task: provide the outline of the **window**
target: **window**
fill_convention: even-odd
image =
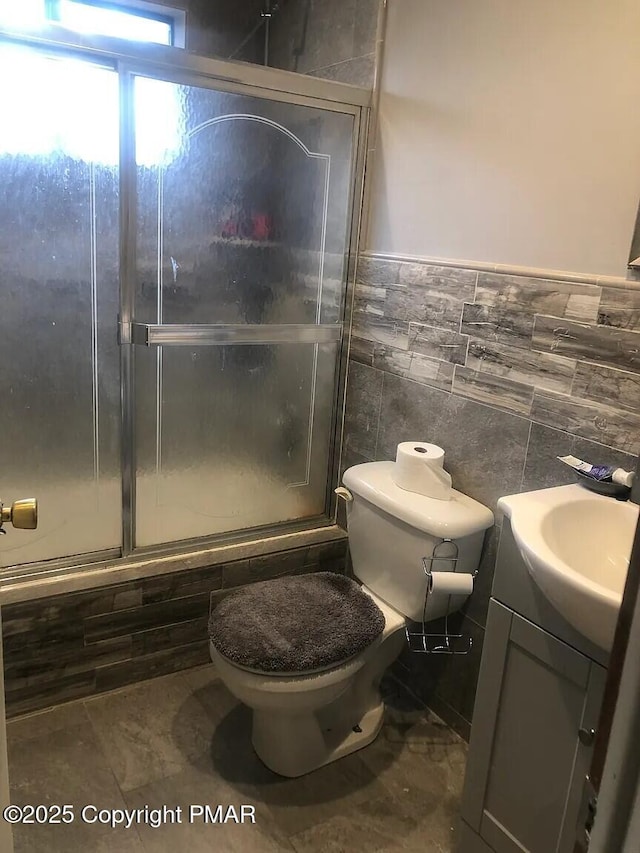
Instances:
[[[132,0],[128,3],[108,2],[104,0],[22,0],[18,3],[13,0],[0,0],[0,26],[36,26],[50,21],[58,23],[67,29],[86,34],[109,36],[145,42],[185,47],[185,12],[144,0]]]

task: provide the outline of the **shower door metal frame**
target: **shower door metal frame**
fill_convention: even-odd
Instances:
[[[102,551],[0,569],[0,578],[47,577],[101,564],[117,573],[118,564],[196,550],[209,546],[335,524],[336,500],[333,491],[340,469],[347,370],[356,266],[361,219],[371,92],[365,89],[265,67],[201,57],[178,48],[155,45],[139,45],[119,38],[84,36],[51,23],[35,31],[19,32],[0,28],[0,43],[20,44],[47,53],[95,61],[114,69],[120,80],[120,309],[119,324],[121,380],[122,545],[119,553]],[[346,277],[342,319],[333,328],[316,324],[319,340],[335,339],[338,345],[324,515],[287,522],[143,547],[135,546],[135,429],[134,346],[141,343],[159,343],[157,336],[171,334],[171,328],[135,323],[136,170],[134,144],[133,77],[140,76],[346,114],[354,116],[351,180],[349,190],[345,261]],[[216,327],[208,326],[202,334],[216,337]],[[255,339],[258,331],[236,332]],[[172,327],[179,337],[182,330]]]

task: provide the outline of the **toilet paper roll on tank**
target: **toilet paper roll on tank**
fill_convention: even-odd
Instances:
[[[399,488],[440,501],[450,501],[453,497],[452,478],[443,468],[445,452],[442,448],[433,444],[416,441],[398,443],[392,479]],[[454,565],[450,571],[430,571],[428,587],[429,594],[456,595],[469,596],[473,590],[474,580],[473,575],[466,573],[457,573]]]
[[[443,468],[445,452],[441,447],[429,443],[413,441],[407,441],[397,445],[396,459],[392,477],[395,483],[399,488],[438,500],[450,500],[452,496],[452,482],[451,477]]]

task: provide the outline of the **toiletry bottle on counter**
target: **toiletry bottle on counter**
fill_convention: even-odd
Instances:
[[[617,468],[612,466],[592,465],[573,456],[557,457],[560,461],[589,478],[601,482],[611,482],[631,488],[634,477],[634,472],[628,472],[621,468]]]

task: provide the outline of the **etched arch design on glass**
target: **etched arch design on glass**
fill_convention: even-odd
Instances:
[[[331,155],[312,150],[291,130],[273,119],[249,113],[229,113],[203,121],[186,133],[184,139],[188,140],[213,127],[232,122],[248,122],[270,127],[289,140],[311,160],[315,160],[324,165],[322,211],[319,240],[316,297],[315,323],[320,325],[325,261],[331,168]],[[165,274],[163,262],[165,238],[165,173],[173,159],[160,163],[158,168],[157,231],[157,309],[156,323],[164,323],[164,294]],[[303,476],[299,481],[288,483],[289,488],[307,487],[310,483],[318,364],[318,344],[313,344],[313,357],[307,419],[306,458]],[[163,353],[161,345],[157,351],[156,374],[156,458],[155,463],[157,503],[160,503],[158,489],[162,471],[163,409]],[[170,262],[175,276],[176,263],[172,257]]]

